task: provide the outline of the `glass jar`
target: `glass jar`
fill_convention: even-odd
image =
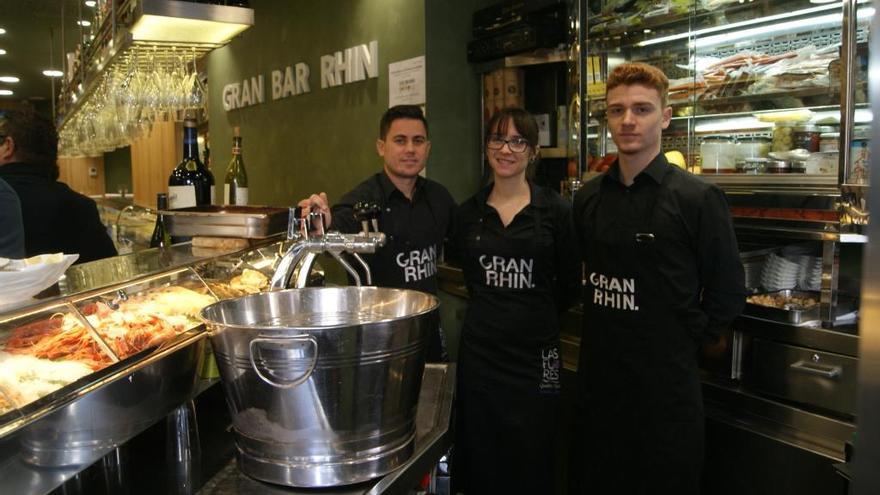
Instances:
[[[700,148],[702,173],[729,173],[736,172],[736,142],[732,137],[719,135],[704,136]]]
[[[820,134],[820,152],[826,152],[839,151],[840,132],[829,132]]]
[[[771,139],[766,137],[742,137],[737,139],[736,144],[736,162],[741,162],[748,158],[758,158],[767,156],[771,148]]]
[[[818,152],[820,143],[820,134],[819,127],[814,125],[801,125],[792,127],[791,138],[792,136],[792,149],[804,149],[810,152]]]
[[[793,132],[794,124],[787,122],[777,122],[774,126],[772,136],[772,151],[779,152],[790,151],[793,147]]]

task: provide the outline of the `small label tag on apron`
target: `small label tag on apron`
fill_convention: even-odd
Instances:
[[[541,349],[542,375],[538,390],[542,393],[558,393],[561,387],[560,382],[560,355],[558,345]]]

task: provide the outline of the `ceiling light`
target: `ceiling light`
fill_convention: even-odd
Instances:
[[[0,55],[5,55],[7,53],[5,49],[0,49]]]
[[[7,83],[17,83],[21,80],[17,77],[13,76],[0,76],[0,82]]]
[[[63,76],[63,72],[59,70],[55,70],[49,69],[50,70],[46,70],[42,71],[42,74],[48,77],[61,77]]]
[[[3,28],[0,28],[0,35],[7,33],[5,32],[7,31]]]
[[[192,43],[222,45],[243,31],[253,25],[253,11],[249,9],[229,9],[234,11],[220,14],[213,10],[195,9],[187,13],[187,17],[182,17],[180,13],[164,2],[145,2],[141,4],[142,13],[130,30],[133,41]]]
[[[79,20],[78,19],[77,24],[84,27],[87,27],[91,25],[91,22],[86,20]]]
[[[87,0],[83,3],[85,3],[85,6],[93,8],[95,7],[97,3],[96,0]]]
[[[0,89],[0,96],[8,96],[13,95],[13,91],[6,89]]]

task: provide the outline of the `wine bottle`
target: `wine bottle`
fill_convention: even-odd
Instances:
[[[233,137],[232,158],[228,167],[224,182],[224,204],[237,205],[248,205],[248,187],[247,176],[241,151],[242,139],[240,135],[240,129],[237,125],[233,130]]]
[[[187,119],[184,124],[183,159],[172,172],[169,178],[168,204],[171,209],[210,205],[212,197],[211,192],[214,182],[213,177],[199,160],[196,125],[195,120]]]
[[[157,193],[157,209],[155,226],[151,237],[150,244],[150,248],[159,247],[171,246],[171,241],[170,236],[165,226],[164,217],[160,212],[168,208],[168,196],[164,193]]]

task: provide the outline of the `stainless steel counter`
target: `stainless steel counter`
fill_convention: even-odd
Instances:
[[[231,460],[223,469],[207,482],[198,493],[202,495],[233,495],[310,494],[343,495],[391,493],[405,493],[415,486],[449,449],[452,439],[450,424],[455,384],[455,364],[428,364],[425,369],[416,417],[415,451],[411,459],[398,469],[380,478],[365,483],[329,489],[300,489],[268,484],[249,478],[238,469],[235,460]]]

